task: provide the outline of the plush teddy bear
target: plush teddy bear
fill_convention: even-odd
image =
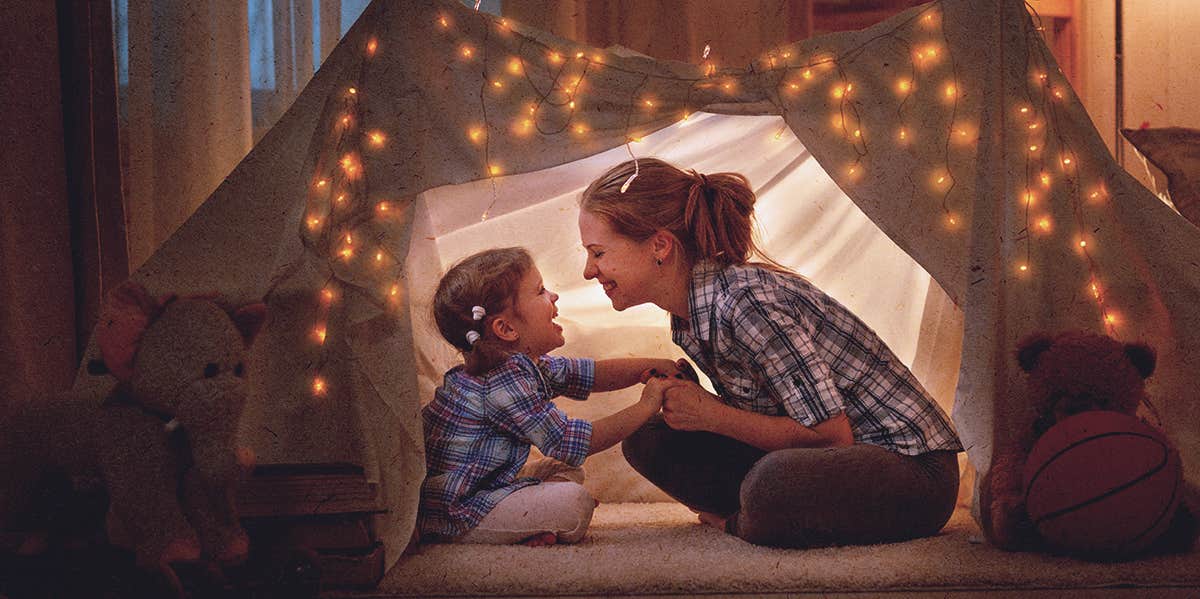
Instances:
[[[259,302],[232,309],[213,296],[181,298],[170,295],[155,299],[138,284],[126,283],[114,290],[106,299],[94,336],[101,358],[88,365],[90,373],[112,375],[114,382],[96,391],[75,391],[52,397],[7,402],[0,427],[0,529],[19,527],[38,482],[47,470],[56,469],[77,475],[99,474],[108,495],[110,532],[114,539],[124,535],[132,546],[139,566],[157,573],[179,586],[168,564],[204,558],[226,566],[245,561],[250,544],[237,518],[234,504],[236,484],[245,467],[235,444],[240,416],[248,396],[246,377],[247,348],[265,319],[265,306]],[[28,535],[19,552],[35,553],[45,546],[45,536]]]
[[[1027,374],[1027,399],[1035,417],[1032,425],[1015,446],[997,449],[989,470],[981,482],[982,525],[985,535],[992,544],[1007,550],[1037,549],[1041,547],[1040,539],[1029,520],[1024,503],[1023,470],[1029,453],[1038,438],[1059,421],[1072,415],[1091,410],[1107,410],[1135,415],[1139,405],[1146,402],[1145,381],[1155,370],[1157,354],[1145,343],[1121,343],[1107,336],[1080,331],[1067,331],[1054,335],[1035,333],[1018,342],[1016,357],[1020,366]],[[1161,551],[1188,550],[1196,537],[1196,525],[1187,508],[1181,504],[1174,522],[1157,547]]]

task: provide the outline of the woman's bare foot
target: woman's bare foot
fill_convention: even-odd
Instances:
[[[530,547],[536,547],[553,545],[557,543],[557,538],[555,534],[547,532],[535,535],[522,542],[523,545]]]
[[[700,511],[696,511],[699,517],[700,522],[707,525],[715,528],[725,533],[725,529],[727,518],[714,513]]]

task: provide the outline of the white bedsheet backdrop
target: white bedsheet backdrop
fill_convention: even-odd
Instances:
[[[962,315],[928,274],[877,227],[842,192],[777,116],[736,116],[699,113],[629,146],[637,157],[655,156],[704,173],[731,171],[746,174],[757,194],[758,235],[769,255],[806,276],[862,317],[915,373],[949,413],[958,369]],[[438,277],[457,260],[485,248],[522,245],[531,251],[548,288],[560,294],[559,311],[567,342],[556,354],[600,358],[635,356],[683,357],[683,353],[670,341],[668,314],[654,305],[641,305],[617,314],[597,283],[581,278],[585,259],[576,228],[579,195],[591,180],[611,166],[630,158],[629,149],[622,147],[543,171],[437,188],[420,195],[416,208],[412,246],[407,262],[422,403],[428,403],[445,370],[459,362],[459,356],[439,335],[430,316],[429,302]],[[663,500],[665,496],[629,468],[617,447],[588,459],[586,487],[601,501]],[[597,394],[584,403],[562,398],[556,403],[574,418],[598,419],[636,400],[640,385],[628,390]]]

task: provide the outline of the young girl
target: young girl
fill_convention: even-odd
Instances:
[[[520,247],[480,251],[453,266],[440,281],[433,302],[434,318],[444,339],[463,353],[465,363],[448,371],[432,402],[423,409],[428,473],[422,487],[418,526],[423,538],[464,543],[507,544],[523,542],[531,546],[578,542],[586,533],[596,502],[582,486],[584,459],[623,440],[660,410],[664,389],[681,383],[674,362],[664,359],[573,359],[544,355],[564,344],[561,326],[555,323],[557,295],[547,290],[528,252]],[[639,402],[596,422],[569,418],[550,401],[559,394],[582,401],[592,392],[621,389],[642,381],[650,374]],[[527,463],[531,445],[537,446],[547,459]]]

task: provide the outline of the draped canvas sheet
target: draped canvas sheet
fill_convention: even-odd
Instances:
[[[263,461],[360,462],[383,484],[386,509],[377,529],[395,560],[413,527],[423,463],[417,359],[408,298],[414,292],[406,271],[417,195],[442,186],[536,171],[586,158],[659,130],[696,111],[778,115],[861,211],[932,276],[965,313],[954,421],[975,467],[986,470],[994,445],[1025,435],[1031,419],[1011,352],[1018,338],[1035,329],[1085,328],[1149,342],[1159,350],[1159,368],[1150,386],[1168,434],[1182,450],[1188,480],[1196,480],[1200,463],[1200,336],[1200,245],[1196,230],[1116,167],[1017,0],[946,0],[915,8],[864,31],[818,37],[777,50],[746,68],[714,68],[663,62],[580,46],[441,0],[375,3],[368,7],[286,114],[186,223],[132,276],[155,292],[223,292],[236,300],[266,298],[272,317],[256,346],[250,373],[257,386],[245,439]],[[80,371],[77,388],[108,383]],[[1039,192],[1028,211],[1020,196],[1027,186]],[[1050,175],[1050,186],[1038,187],[1042,169]],[[1074,160],[1065,170],[1060,160],[1067,151]],[[1051,230],[1033,230],[1044,216]],[[531,113],[537,126],[522,126]],[[900,95],[901,78],[912,85]]]
[[[577,236],[578,200],[584,188],[605,169],[634,156],[654,156],[707,173],[726,171],[745,173],[759,197],[756,207],[759,236],[768,254],[804,275],[860,315],[908,365],[914,364],[927,303],[932,317],[946,321],[942,339],[925,338],[920,349],[926,370],[917,374],[949,414],[953,400],[953,377],[958,367],[957,337],[961,334],[961,315],[928,274],[874,225],[830,179],[779,118],[699,114],[648,136],[640,143],[534,173],[439,188],[422,194],[416,206],[414,236],[406,267],[411,293],[422,403],[430,401],[444,371],[462,360],[438,334],[428,306],[439,275],[458,259],[487,248],[521,244],[531,251],[549,289],[559,294],[559,317],[568,343],[555,354],[601,358],[633,356],[684,357],[671,340],[667,312],[648,304],[617,313],[597,283],[581,278],[586,255]],[[586,487],[602,502],[670,500],[629,467],[617,447],[588,459]],[[595,420],[637,401],[639,387],[596,395],[584,403],[563,398],[555,402],[571,416]]]

